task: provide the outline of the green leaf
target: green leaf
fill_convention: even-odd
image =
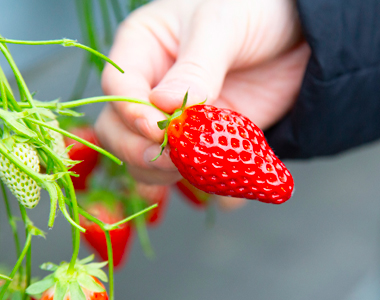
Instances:
[[[63,283],[60,281],[58,281],[55,288],[54,296],[53,300],[63,300],[65,296],[68,291],[69,287],[68,283]],[[74,297],[73,297],[72,293],[71,295],[71,299],[78,299]]]
[[[51,287],[55,284],[55,281],[53,277],[47,277],[39,281],[32,284],[26,289],[26,293],[31,294],[29,295],[34,295],[42,293]]]
[[[82,289],[77,281],[76,281],[69,283],[69,288],[71,299],[80,300],[86,300],[86,297]],[[54,300],[58,300],[56,299],[54,298]]]
[[[78,282],[80,285],[88,290],[95,292],[104,292],[105,290],[100,284],[93,279],[93,277],[87,274],[83,273],[81,273],[77,278]]]

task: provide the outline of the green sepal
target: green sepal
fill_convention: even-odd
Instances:
[[[107,265],[109,263],[106,261],[102,262],[97,262],[91,263],[86,265],[86,269],[90,268],[93,269],[100,269]]]
[[[10,137],[6,138],[1,140],[1,141],[8,151],[12,152],[15,144],[15,139],[13,137]]]
[[[92,278],[89,274],[81,273],[77,278],[77,280],[81,287],[83,287],[90,291],[97,292],[97,293],[104,292],[105,290],[101,285]]]
[[[86,264],[94,260],[95,256],[96,255],[92,254],[87,257],[83,259],[77,261],[79,262],[76,263],[81,264]]]
[[[67,159],[61,157],[62,163],[69,169],[78,164],[82,162],[84,161],[82,161]]]
[[[172,120],[180,116],[183,112],[186,106],[188,97],[188,91],[187,91],[184,97],[182,104],[180,108],[175,110],[173,114],[167,119],[157,122],[158,126],[161,130],[165,130],[164,139],[163,143],[160,145],[161,149],[160,153],[155,157],[151,160],[152,162],[158,159],[162,154],[168,142],[167,128]]]
[[[58,281],[56,284],[55,289],[54,296],[53,300],[63,300],[69,288],[69,284],[66,282]],[[73,297],[72,293],[71,295],[71,299],[78,299],[74,297]]]
[[[54,182],[59,179],[63,177],[64,175],[69,174],[70,176],[74,176],[75,174],[73,172],[67,171],[68,172],[64,171],[66,172],[58,172],[54,174],[47,175],[43,175],[43,181],[45,181],[44,185],[43,183],[42,186],[44,189],[45,187],[46,182]]]
[[[164,139],[164,140],[162,144],[160,145],[161,149],[159,154],[151,160],[152,162],[158,159],[162,154],[168,142],[168,135],[166,131],[165,130]]]
[[[69,286],[69,290],[71,298],[71,299],[80,300],[86,300],[86,297],[81,287],[77,281],[72,281],[74,282],[70,282]],[[55,297],[54,300],[56,300]]]
[[[186,106],[188,98],[188,90],[185,94],[184,98],[182,103],[181,110],[184,110]]]
[[[57,270],[59,266],[51,262],[47,262],[40,265],[40,269],[47,271],[53,271]]]
[[[2,109],[0,109],[0,118],[5,122],[8,127],[18,135],[29,138],[29,139],[36,138],[37,134],[19,121],[17,115],[17,113],[6,111]]]
[[[25,109],[21,112],[15,113],[17,117],[22,119],[25,118],[26,118],[36,113],[40,114],[40,115],[46,119],[51,120],[56,119],[56,115],[49,110],[45,108],[40,107],[36,107],[34,108],[27,108]]]
[[[21,136],[13,135],[12,138],[13,138],[15,142],[20,143],[26,143],[30,141],[30,140],[31,139],[27,138]]]
[[[55,284],[55,281],[53,276],[48,276],[46,277],[40,281],[36,282],[32,284],[26,289],[26,293],[32,295],[36,295],[42,293],[51,287]]]
[[[46,233],[35,226],[33,225],[28,225],[28,231],[34,236],[40,236],[44,238],[46,238]]]
[[[69,117],[81,117],[85,116],[85,113],[81,113],[74,110],[68,109],[57,109],[56,112],[61,115]]]
[[[104,282],[108,282],[108,278],[106,274],[103,270],[95,268],[86,268],[86,270],[88,274],[98,278],[102,281]]]
[[[159,128],[162,130],[166,129],[169,123],[169,121],[170,120],[167,119],[157,122]]]

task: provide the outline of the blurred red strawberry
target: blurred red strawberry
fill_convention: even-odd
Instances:
[[[153,185],[149,185],[141,183],[137,183],[137,191],[141,198],[143,198],[146,202],[147,206],[149,206],[157,203],[158,205],[157,207],[149,211],[146,215],[146,221],[149,226],[155,226],[159,225],[162,221],[164,217],[169,201],[169,189],[167,186]]]
[[[183,178],[182,180],[178,181],[175,185],[178,190],[182,193],[184,197],[182,197],[183,199],[189,203],[194,207],[198,209],[205,209],[210,201],[211,195],[207,193],[200,190],[192,185],[190,182]]]
[[[84,208],[85,206],[86,211],[106,224],[112,224],[121,221],[126,217],[124,213],[124,205],[114,197],[112,193],[105,191],[97,191],[90,194]],[[119,228],[110,231],[111,240],[113,252],[114,267],[120,267],[124,264],[130,250],[133,239],[133,231],[130,223],[128,222],[119,226]],[[104,261],[108,261],[107,245],[105,235],[99,225],[81,216],[80,217],[80,225],[86,229],[86,232],[82,234],[85,240],[91,249],[95,250],[98,256]]]
[[[83,191],[87,189],[88,179],[91,174],[97,165],[99,161],[99,153],[96,151],[86,146],[79,142],[69,138],[65,139],[66,146],[73,145],[68,154],[70,159],[74,160],[83,161],[69,169],[79,175],[79,177],[71,176],[75,190],[81,190]],[[80,127],[74,127],[69,130],[71,133],[93,144],[100,145],[96,137],[95,132],[93,128],[89,126],[82,126]]]

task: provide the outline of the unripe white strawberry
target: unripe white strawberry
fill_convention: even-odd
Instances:
[[[58,132],[52,130],[48,130],[48,132],[52,138],[53,150],[56,153],[67,159],[68,158],[68,154],[65,152],[66,148],[63,135]],[[48,124],[57,128],[60,128],[59,123],[55,118],[54,120],[47,122]]]
[[[38,203],[40,199],[40,193],[41,189],[33,179],[19,169],[2,154],[0,154],[0,178],[8,187],[22,205],[27,208],[34,208]],[[27,143],[16,143],[11,153],[17,157],[27,166],[37,172],[39,172],[40,168],[39,158],[35,149]]]

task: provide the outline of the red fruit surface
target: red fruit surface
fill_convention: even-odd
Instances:
[[[111,240],[113,251],[113,259],[115,268],[121,267],[125,262],[127,256],[130,250],[133,239],[133,234],[131,225],[127,222],[119,226],[119,228],[110,231]],[[90,221],[82,216],[80,216],[80,225],[86,229],[86,232],[82,234],[89,247],[96,251],[96,253],[103,261],[108,261],[107,245],[105,235],[100,226]],[[123,208],[122,204],[115,205],[113,209],[99,202],[93,204],[86,209],[89,213],[105,223],[112,224],[124,219]]]
[[[137,189],[138,194],[144,199],[146,200],[148,206],[155,204],[159,205],[158,206],[146,213],[146,221],[149,226],[157,226],[163,221],[169,201],[169,188],[166,186],[154,185],[150,185],[139,183]]]
[[[108,296],[106,291],[102,292],[96,292],[85,289],[87,288],[82,287],[82,289],[86,297],[86,300],[108,300]],[[42,295],[40,299],[41,300],[53,300],[55,291],[55,287],[52,287],[45,291]],[[64,296],[63,300],[75,300],[70,297],[70,293],[69,292]],[[104,288],[104,286],[97,278],[93,277],[94,280]]]
[[[170,157],[183,177],[200,190],[213,194],[258,200],[267,203],[280,204],[286,201],[292,196],[294,184],[292,176],[285,166],[276,156],[265,140],[264,134],[256,125],[243,115],[228,109],[221,109],[208,105],[195,105],[185,109],[181,115],[171,121],[167,129],[168,139],[170,147]]]
[[[209,199],[211,195],[200,190],[191,184],[188,180],[184,179],[180,180],[175,185],[180,192],[184,195],[183,199],[184,199],[194,207],[198,209],[204,209],[207,207]]]
[[[99,161],[99,153],[96,151],[86,146],[79,142],[72,139],[66,138],[65,140],[66,146],[73,145],[68,154],[71,160],[75,160],[82,161],[82,162],[72,167],[70,170],[81,176],[77,177],[71,176],[75,190],[82,190],[82,191],[87,189],[87,183],[89,176],[97,165]],[[73,134],[95,145],[100,145],[97,139],[93,128],[89,126],[85,126],[83,127],[76,127],[68,130]]]

